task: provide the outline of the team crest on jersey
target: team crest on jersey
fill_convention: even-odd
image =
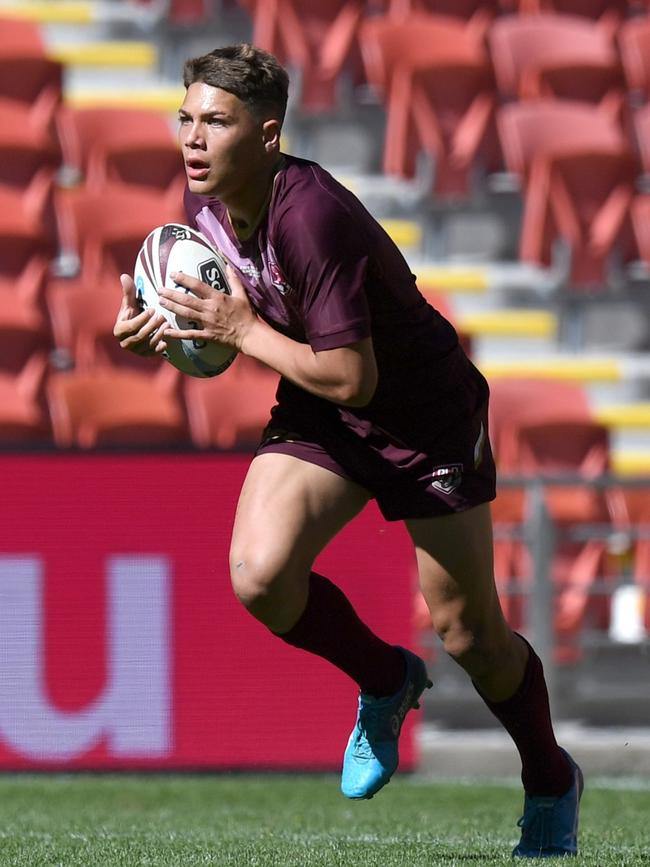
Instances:
[[[459,487],[462,481],[462,476],[463,464],[452,464],[435,468],[432,473],[432,480],[431,485],[434,489],[439,491],[444,494],[451,494]]]
[[[283,295],[289,294],[291,291],[291,287],[282,273],[277,263],[270,253],[269,250],[268,257],[268,268],[273,286]]]

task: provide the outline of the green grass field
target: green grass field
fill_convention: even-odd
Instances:
[[[372,802],[351,803],[338,794],[338,779],[332,776],[83,775],[21,775],[0,777],[0,864],[15,867],[135,865],[249,867],[398,867],[511,864],[510,851],[517,838],[516,822],[521,807],[519,790],[512,785],[431,782],[405,776],[397,778]],[[583,798],[580,865],[623,867],[650,864],[650,790],[592,785]]]

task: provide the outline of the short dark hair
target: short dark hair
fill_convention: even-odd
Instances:
[[[184,65],[183,78],[185,88],[198,81],[228,91],[244,102],[251,113],[258,118],[272,112],[282,124],[286,110],[288,94],[289,78],[286,71],[272,54],[247,43],[243,43],[216,49],[203,56],[187,60]]]

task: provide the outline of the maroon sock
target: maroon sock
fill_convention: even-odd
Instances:
[[[313,653],[327,660],[350,676],[359,686],[363,693],[377,697],[392,695],[401,688],[405,677],[405,661],[401,652],[395,647],[378,638],[359,618],[344,593],[325,577],[313,572],[310,576],[309,593],[306,608],[297,622],[288,632],[276,635],[288,644]]]
[[[513,696],[505,701],[493,702],[487,699],[474,684],[487,706],[502,724],[514,741],[522,761],[522,782],[525,790],[529,795],[544,796],[558,796],[564,794],[572,784],[572,774],[568,761],[556,741],[552,726],[548,695],[541,660],[527,641],[529,654],[522,682]]]

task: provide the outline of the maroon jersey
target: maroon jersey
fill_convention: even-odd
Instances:
[[[358,200],[318,164],[286,155],[276,176],[268,211],[253,236],[243,242],[236,237],[223,204],[215,198],[197,196],[186,190],[185,203],[189,223],[200,230],[222,250],[236,268],[258,314],[280,332],[319,351],[346,346],[371,336],[379,374],[377,390],[370,404],[362,408],[342,407],[310,394],[282,378],[278,391],[278,403],[292,406],[308,426],[341,425],[364,438],[375,427],[399,443],[422,449],[470,415],[488,394],[485,380],[459,349],[456,330],[424,299],[404,258],[392,240]]]

